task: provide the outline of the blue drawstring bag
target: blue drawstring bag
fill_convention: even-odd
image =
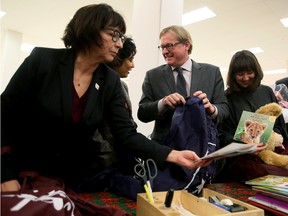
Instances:
[[[216,125],[212,120],[209,114],[205,110],[203,102],[199,97],[192,97],[187,100],[185,105],[181,105],[177,106],[172,118],[171,126],[168,134],[165,140],[164,144],[171,147],[176,150],[193,150],[200,158],[219,149],[219,143]],[[159,168],[158,175],[154,181],[154,191],[166,191],[170,189],[179,190],[184,189],[196,195],[200,193],[205,184],[211,183],[212,179],[215,177],[216,169],[216,162],[214,161],[206,167],[200,167],[194,171],[168,162],[164,167]]]

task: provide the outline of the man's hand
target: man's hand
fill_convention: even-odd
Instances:
[[[162,102],[165,107],[170,107],[174,109],[175,109],[177,105],[182,104],[180,103],[185,104],[186,102],[186,101],[184,97],[178,93],[175,93],[171,94],[163,98]]]
[[[209,112],[207,113],[211,114],[215,113],[216,110],[215,106],[212,105],[207,97],[206,93],[205,93],[201,91],[195,91],[197,92],[193,93],[193,97],[194,96],[198,97],[203,100],[204,108]]]

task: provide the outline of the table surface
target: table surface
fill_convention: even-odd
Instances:
[[[94,193],[85,193],[81,194],[82,199],[92,201],[100,205],[106,205],[114,207],[123,209],[133,216],[136,215],[136,209],[137,205],[136,201],[123,197],[117,195],[109,192],[96,192]],[[219,183],[220,184],[215,184],[207,185],[207,188],[240,200],[246,202],[247,202],[249,196],[251,196],[255,194],[250,188],[245,185],[234,183],[221,184]]]
[[[136,215],[136,201],[123,197],[122,197],[110,192],[97,192],[93,193],[83,193],[80,195],[83,200],[91,201],[103,206],[103,205],[110,206],[116,208],[120,208],[124,210],[130,214],[132,216]]]
[[[128,212],[131,216],[135,216],[136,214],[136,209],[137,205],[136,201],[123,197],[117,195],[109,192],[97,192],[93,193],[85,193],[81,194],[82,199],[92,201],[100,205],[107,205],[115,208],[119,208],[123,209]],[[223,194],[244,202],[248,202],[248,197],[253,196],[256,192],[251,189],[251,186],[248,186],[244,184],[238,183],[217,183],[213,184],[210,184],[205,187]],[[267,212],[265,212],[265,216],[271,216],[274,214]]]

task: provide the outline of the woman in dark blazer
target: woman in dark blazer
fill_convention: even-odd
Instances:
[[[159,164],[169,161],[193,170],[204,162],[194,163],[199,158],[193,151],[176,151],[151,141],[137,132],[130,119],[129,113],[125,107],[119,75],[103,63],[112,61],[123,44],[126,27],[123,17],[106,4],[87,5],[79,9],[67,25],[63,38],[66,49],[35,48],[18,69],[1,95],[1,110],[2,114],[1,125],[1,191],[18,191],[20,187],[18,181],[19,173],[24,170],[33,170],[47,175],[51,175],[63,178],[68,186],[76,189],[84,181],[97,174],[102,168],[98,166],[97,157],[98,147],[92,138],[94,133],[104,121],[109,121],[113,135],[117,138],[119,145],[128,152],[132,152],[136,156],[144,159],[152,158]]]

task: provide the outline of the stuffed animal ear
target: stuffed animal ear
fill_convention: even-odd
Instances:
[[[284,147],[282,143],[283,143],[283,137],[282,135],[275,132],[272,134],[271,133],[270,139],[274,139],[273,140],[275,144],[275,147]]]
[[[275,116],[277,117],[281,115],[282,113],[282,109],[280,105],[274,102],[272,103],[270,103],[265,105],[261,107],[257,110],[256,109],[256,113],[263,114],[271,116]]]

